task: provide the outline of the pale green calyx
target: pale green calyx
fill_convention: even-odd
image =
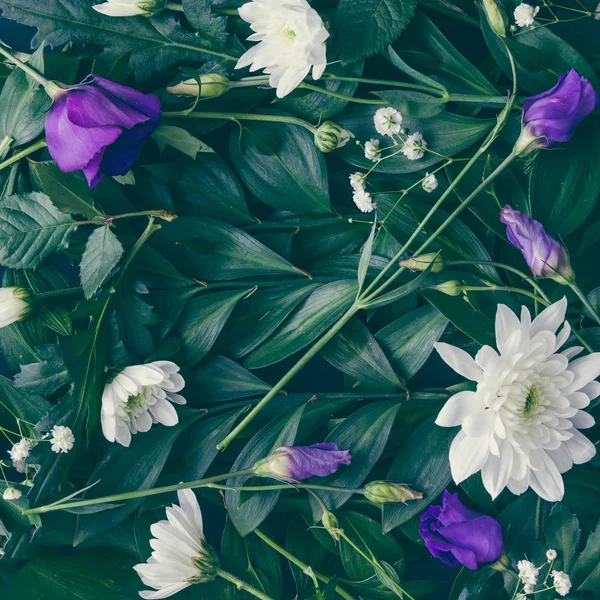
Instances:
[[[372,502],[380,504],[389,503],[396,503],[400,502],[405,503],[411,500],[423,499],[423,494],[410,488],[408,485],[387,481],[373,481],[366,485],[363,492],[366,498]]]
[[[321,152],[328,153],[344,146],[354,135],[349,131],[344,129],[337,124],[331,121],[326,121],[316,130],[314,140],[316,146]]]
[[[482,0],[482,5],[489,25],[493,32],[500,37],[506,37],[506,31],[508,20],[503,10],[495,0]]]
[[[212,74],[204,74],[199,76],[200,86],[197,80],[193,78],[185,80],[173,86],[165,88],[169,94],[184,96],[207,98],[220,96],[230,89],[231,84],[228,78],[219,74],[214,73]]]
[[[407,268],[413,271],[424,271],[430,268],[431,272],[436,273],[441,271],[445,268],[445,264],[441,256],[436,253],[427,253],[404,260],[399,263],[401,267]]]

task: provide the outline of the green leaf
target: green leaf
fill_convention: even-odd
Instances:
[[[208,352],[213,345],[237,302],[253,290],[246,289],[242,291],[223,292],[204,294],[197,298],[193,299],[186,305],[179,322],[179,330],[190,361],[193,365],[200,361]]]
[[[359,263],[357,275],[358,281],[358,293],[361,291],[366,277],[372,254],[374,238],[377,226],[377,220],[374,218],[369,236],[365,244],[361,250],[361,255]]]
[[[340,468],[338,472],[325,478],[318,478],[318,482],[336,487],[356,489],[361,486],[379,459],[385,447],[400,405],[396,402],[386,401],[372,403],[359,409],[348,417],[327,436],[326,442],[335,443],[341,450],[350,450],[352,457],[350,465]],[[352,498],[352,494],[343,492],[319,491],[319,495],[329,508],[334,512]],[[321,519],[321,511],[318,504],[311,497],[311,504],[313,508],[313,514],[317,519]]]
[[[89,237],[80,264],[80,277],[85,297],[88,299],[92,297],[100,287],[104,281],[108,278],[118,263],[123,254],[124,250],[120,242],[107,225],[96,228]]]
[[[71,381],[63,356],[58,345],[44,345],[46,346],[36,347],[36,351],[42,362],[20,365],[20,372],[15,375],[14,380],[15,387],[26,393],[32,393],[46,395],[50,395]],[[44,414],[39,414],[37,419],[27,419],[32,422],[37,422]],[[47,407],[43,412],[47,412]]]
[[[554,565],[555,569],[571,573],[578,553],[581,531],[579,528],[579,523],[576,515],[572,514],[566,505],[562,503],[557,503],[553,507],[551,512],[545,525],[545,540],[548,548],[556,549],[558,557]]]
[[[38,179],[44,191],[56,208],[63,212],[70,214],[82,215],[89,218],[102,217],[103,213],[94,206],[93,198],[88,187],[72,173],[62,173],[54,162],[36,162],[30,161],[30,169],[34,177]]]
[[[130,448],[114,443],[89,476],[87,485],[96,484],[83,494],[83,499],[94,498],[136,490],[143,490],[151,488],[157,480],[175,441],[185,428],[203,415],[200,411],[172,427],[156,426],[149,431],[133,437]],[[141,497],[119,503],[118,507],[98,513],[78,515],[75,546],[91,537],[108,531],[120,523],[138,508],[145,498]]]
[[[46,414],[50,407],[50,403],[37,394],[44,393],[41,389],[21,389],[14,383],[0,375],[0,414],[3,418],[7,417],[11,421],[10,417],[16,417],[28,423],[36,423]]]
[[[384,504],[382,524],[385,533],[405,523],[430,505],[450,482],[451,476],[448,456],[451,442],[456,432],[454,428],[447,428],[436,426],[432,417],[426,420],[410,434],[398,453],[389,471],[387,479],[405,483],[415,490],[423,493],[423,499],[412,501],[408,504]]]
[[[396,108],[405,116],[416,118],[430,118],[439,114],[445,110],[446,101],[440,98],[434,97],[424,93],[404,90],[388,90],[372,92],[390,105]]]
[[[600,522],[595,530],[589,536],[585,547],[577,559],[574,566],[573,570],[570,574],[574,585],[577,591],[583,591],[596,592],[600,583],[600,562],[598,558],[600,554]]]
[[[446,328],[448,321],[438,310],[431,306],[425,306],[409,313],[380,330],[375,337],[390,358],[391,362],[407,380],[414,376],[425,363],[433,350],[434,343],[438,341]]]
[[[272,207],[299,212],[331,212],[327,172],[323,156],[316,148],[311,134],[302,127],[296,125],[270,122],[250,122],[244,123],[246,135],[244,152],[240,151],[237,131],[233,131],[230,140],[230,150],[233,163],[241,178],[253,195]],[[282,113],[270,113],[276,116]]]
[[[68,43],[80,45],[89,44],[104,49],[100,57],[109,65],[124,54],[130,51],[129,71],[141,80],[180,62],[215,60],[223,61],[232,66],[239,55],[238,49],[220,44],[216,47],[213,40],[185,30],[169,11],[152,18],[110,18],[93,10],[90,2],[79,0],[48,0],[41,3],[37,0],[0,0],[0,5],[4,18],[15,20],[22,24],[37,28],[38,32],[33,42],[44,40],[54,49]]]
[[[357,284],[353,281],[343,280],[324,285],[316,289],[270,338],[248,355],[243,365],[249,369],[261,368],[280,361],[300,350],[315,340],[340,318],[345,311],[351,306],[357,291]]]
[[[282,417],[280,415],[258,432],[246,445],[236,459],[231,469],[232,472],[250,468],[259,460],[266,457],[282,445],[293,445],[300,420],[304,410],[304,405],[298,408]],[[251,532],[260,525],[273,509],[280,495],[280,490],[261,492],[253,492],[249,498],[242,502],[240,491],[228,490],[224,493],[228,514],[240,535],[245,536]],[[251,476],[243,476],[227,479],[227,485],[237,487],[243,485]],[[266,486],[269,482],[262,481]]]
[[[45,194],[34,192],[29,194],[13,195],[6,198],[0,207],[0,238],[2,242],[0,249],[0,264],[7,267],[20,269],[35,268],[51,255],[66,249],[75,227],[73,219],[69,216],[57,210]]]
[[[431,265],[424,271],[405,284],[391,291],[381,295],[370,301],[368,305],[370,309],[382,307],[397,301],[423,288],[428,282],[428,276],[433,265],[431,262]]]
[[[358,2],[351,0],[340,0],[337,8],[334,23],[336,33],[334,39],[343,62],[351,62],[371,55],[381,50],[395,39],[404,29],[415,12],[415,3],[411,0],[362,0]]]
[[[206,41],[210,42],[212,47],[218,47],[226,44],[228,38],[227,25],[227,20],[225,17],[212,15],[210,0],[182,0],[183,12],[190,23]]]
[[[358,380],[362,389],[391,390],[404,387],[394,371],[381,347],[365,325],[359,319],[355,317],[345,325],[341,331],[322,349],[321,353],[327,361],[339,370]]]
[[[197,138],[193,136],[186,130],[180,127],[162,124],[153,132],[152,137],[159,147],[162,152],[167,145],[170,146],[194,159],[195,159],[198,153],[214,152],[212,149]]]

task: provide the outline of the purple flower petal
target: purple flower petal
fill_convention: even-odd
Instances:
[[[350,452],[346,450],[340,450],[334,443],[321,443],[306,447],[299,446],[283,447],[280,449],[287,453],[290,459],[290,478],[296,481],[300,481],[313,476],[326,476],[336,472],[340,465],[345,464],[350,464],[351,460]]]

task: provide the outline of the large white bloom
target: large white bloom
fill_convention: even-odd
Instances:
[[[570,325],[564,321],[568,302],[564,298],[542,311],[532,322],[528,308],[522,307],[520,320],[506,305],[499,305],[496,318],[496,341],[498,352],[489,346],[483,346],[474,359],[461,349],[444,343],[435,344],[443,360],[457,372],[478,385],[476,391],[463,391],[451,397],[438,415],[436,424],[446,427],[462,426],[461,430],[453,441],[450,451],[450,463],[454,482],[459,483],[481,470],[484,486],[494,499],[506,487],[515,494],[522,494],[530,487],[541,497],[549,501],[560,501],[564,494],[562,474],[577,464],[588,462],[596,453],[595,447],[579,430],[594,426],[594,418],[583,411],[600,393],[600,383],[594,380],[600,375],[600,352],[571,360],[584,349],[577,346],[560,351],[570,334]]]
[[[153,552],[147,562],[134,566],[143,583],[157,591],[141,591],[140,596],[145,599],[154,600],[166,598],[193,584],[209,581],[215,577],[218,566],[218,558],[210,546],[204,541],[203,522],[200,508],[192,489],[178,490],[179,506],[175,504],[166,508],[167,520],[159,521],[151,526],[151,532],[154,537],[149,541]]]
[[[249,36],[247,40],[260,42],[243,54],[235,68],[250,67],[250,72],[262,69],[269,75],[269,84],[276,89],[276,95],[281,98],[287,95],[297,87],[312,69],[312,76],[315,80],[320,78],[326,67],[326,47],[325,40],[330,36],[319,14],[304,0],[254,0],[239,7],[239,16],[250,24],[251,29],[256,33]]]
[[[539,7],[534,7],[530,5],[525,3],[521,3],[515,8],[514,12],[514,16],[516,24],[520,27],[528,27],[533,25],[535,17],[538,13],[540,9]]]
[[[115,17],[136,16],[140,15],[145,16],[151,16],[157,14],[163,10],[165,6],[165,0],[107,0],[103,3],[94,5],[91,7],[98,12],[105,15]]]
[[[6,287],[0,289],[0,329],[25,318],[31,310],[32,306],[31,299],[31,293],[27,289],[20,287]]]
[[[148,431],[154,422],[172,426],[178,424],[178,415],[171,403],[185,404],[186,400],[176,392],[182,391],[185,384],[183,377],[178,373],[179,368],[175,363],[168,361],[157,361],[148,364],[126,367],[109,383],[105,385],[102,397],[101,423],[104,435],[111,442],[116,441],[125,446],[129,446],[132,434]]]

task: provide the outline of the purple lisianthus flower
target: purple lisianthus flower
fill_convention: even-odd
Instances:
[[[569,141],[580,123],[586,116],[592,112],[598,103],[599,97],[590,82],[573,68],[567,73],[560,75],[557,84],[551,89],[525,100],[523,107],[523,115],[522,119],[523,127],[521,135],[515,147],[516,152],[525,154],[536,148],[542,148]]]
[[[541,223],[507,205],[500,212],[500,221],[507,225],[507,236],[510,242],[522,252],[526,261],[534,275],[542,277],[550,277],[562,283],[573,279],[573,273],[571,268],[568,254],[564,246],[556,239],[547,233]]]
[[[460,500],[457,493],[452,494],[445,490],[442,496],[442,505],[431,506],[423,512],[420,518],[420,533],[427,547],[433,556],[440,559],[449,566],[456,567],[462,564],[472,570],[476,570],[480,565],[494,562],[501,556],[503,548],[503,539],[501,527],[498,521],[491,517],[468,508]]]
[[[161,103],[155,95],[146,95],[136,90],[90,74],[78,85],[58,91],[54,98],[54,103],[47,116],[45,126],[48,150],[61,171],[65,173],[82,169],[90,187],[97,185],[105,176],[124,175],[130,170],[137,158],[144,142],[156,129],[160,121]]]
[[[288,481],[300,481],[313,476],[326,476],[336,472],[339,466],[350,464],[352,456],[348,450],[340,450],[335,443],[320,443],[309,446],[283,446],[267,457],[257,462],[254,467],[255,476],[268,477]]]

